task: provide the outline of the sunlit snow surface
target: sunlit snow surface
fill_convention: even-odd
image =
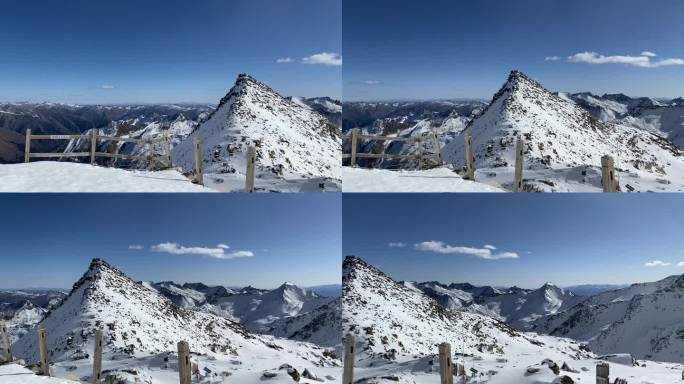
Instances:
[[[40,161],[31,163],[9,164],[0,164],[0,192],[211,192],[212,189],[194,184],[179,172],[175,170],[152,171],[132,170],[94,166],[87,164],[66,162]]]
[[[447,168],[438,168],[427,170],[396,170],[343,167],[343,192],[350,192],[504,192],[497,186],[462,179],[458,174]]]

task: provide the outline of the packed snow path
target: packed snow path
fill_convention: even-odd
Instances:
[[[371,169],[343,167],[343,192],[350,192],[504,192],[504,190],[496,186],[462,179],[458,174],[447,168],[438,168],[427,170],[401,170],[397,171],[382,169]]]
[[[0,164],[0,192],[210,192],[214,190],[193,183],[179,172],[175,170],[154,171],[128,170],[95,166],[79,163],[47,161],[29,163],[11,164]]]

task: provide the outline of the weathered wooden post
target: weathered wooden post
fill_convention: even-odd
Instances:
[[[167,163],[168,168],[172,168],[173,167],[171,153],[171,147],[170,138],[168,132],[169,131],[164,131],[164,142],[166,151]]]
[[[102,330],[98,329],[95,334],[94,357],[92,383],[95,384],[100,384],[101,380],[102,358]]]
[[[0,335],[2,342],[2,347],[3,355],[8,363],[9,362],[13,361],[11,350],[11,345],[9,337],[9,333],[8,328],[4,320],[0,320]]]
[[[433,144],[435,148],[438,164],[440,167],[443,163],[441,151],[440,143],[436,133],[433,130],[432,134],[433,140]]]
[[[475,164],[474,156],[472,148],[472,136],[470,132],[465,133],[466,158],[466,178],[470,180],[475,180]]]
[[[203,165],[201,153],[201,143],[199,138],[195,136],[194,140],[195,160],[195,166],[196,182],[201,185],[203,185]]]
[[[524,146],[524,140],[522,137],[518,137],[516,145],[516,156],[515,169],[514,192],[521,192],[523,189],[523,178]]]
[[[423,142],[422,137],[419,137],[417,141],[418,143],[418,170],[423,169],[423,159],[424,155]]]
[[[98,130],[94,129],[91,132],[91,148],[90,152],[91,160],[91,165],[95,165],[95,156],[97,145],[97,131]]]
[[[596,368],[596,384],[610,384],[609,379],[609,365],[608,363],[600,362],[602,363],[597,363]]]
[[[27,164],[30,160],[30,155],[31,135],[31,129],[27,129],[26,131],[25,146],[25,161]]]
[[[255,185],[255,171],[256,151],[255,147],[251,146],[248,148],[247,159],[247,166],[245,186],[245,192],[250,192],[248,193],[254,192],[255,188],[254,183]]]
[[[601,158],[602,172],[602,178],[603,192],[616,192],[616,188],[614,170],[614,161],[612,157],[608,155],[606,155]]]
[[[46,331],[44,323],[40,323],[38,332],[39,340],[40,365],[40,373],[45,376],[50,376],[48,360],[47,338]]]
[[[352,384],[353,382],[354,359],[355,349],[355,337],[351,334],[347,334],[344,340],[345,353],[344,358],[343,384]]]
[[[191,369],[190,354],[189,345],[186,341],[182,341],[177,344],[178,348],[178,362],[179,372],[180,384],[191,384]]]
[[[441,384],[453,384],[453,369],[451,352],[451,348],[449,343],[443,343],[439,345],[439,356],[440,372]]]
[[[351,165],[352,167],[356,167],[356,154],[357,150],[358,132],[358,128],[354,128],[353,130],[352,128],[351,139]]]

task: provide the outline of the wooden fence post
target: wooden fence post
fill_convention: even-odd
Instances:
[[[167,165],[169,169],[173,167],[171,153],[171,145],[169,136],[168,131],[164,131],[164,142],[167,156]]]
[[[614,171],[614,161],[612,157],[608,155],[601,157],[602,173],[602,178],[603,192],[616,192],[615,178]]]
[[[610,364],[601,362],[602,363],[597,363],[596,368],[596,384],[610,384],[609,379],[609,365]]]
[[[451,352],[451,348],[449,343],[443,343],[439,345],[439,356],[440,372],[441,384],[453,384],[453,368]]]
[[[475,171],[474,156],[472,148],[472,136],[470,132],[465,133],[466,158],[466,178],[470,180],[475,180],[475,175],[474,177]]]
[[[26,131],[25,146],[25,154],[24,159],[25,157],[25,161],[27,164],[30,160],[30,155],[31,135],[31,129],[27,129]]]
[[[50,376],[48,360],[47,336],[46,333],[45,324],[41,322],[39,328],[38,332],[39,340],[40,364],[40,373],[45,376]]]
[[[196,182],[201,185],[203,185],[203,165],[201,153],[201,143],[199,138],[195,136],[194,140],[195,160],[195,166]]]
[[[95,156],[97,145],[97,132],[94,128],[91,132],[91,148],[90,152],[91,160],[91,165],[95,165]]]
[[[423,169],[423,160],[424,155],[423,142],[422,137],[419,137],[418,140],[418,168],[419,170]]]
[[[4,320],[0,320],[0,335],[3,345],[2,350],[5,358],[7,362],[13,361],[11,350],[11,345],[9,337],[9,333],[8,328]]]
[[[524,140],[522,137],[518,137],[516,145],[516,156],[515,169],[514,192],[521,192],[523,189],[523,178],[524,146]]]
[[[347,334],[344,340],[344,344],[345,352],[344,359],[343,384],[352,384],[353,382],[354,359],[355,349],[355,337],[351,334]]]
[[[356,167],[356,158],[358,135],[358,128],[354,128],[353,130],[352,128],[351,139],[351,165],[352,167]]]
[[[442,165],[443,163],[441,151],[440,143],[436,133],[433,130],[432,134],[433,140],[433,144],[435,148],[437,157],[438,165]]]
[[[177,344],[178,348],[178,363],[180,384],[191,384],[191,371],[190,352],[188,343],[186,341],[182,341]]]
[[[255,171],[256,151],[255,147],[251,146],[248,148],[247,159],[247,166],[245,186],[245,192],[250,192],[248,193],[254,192],[255,188],[254,186],[255,182]]]
[[[101,380],[102,358],[102,330],[98,329],[95,334],[94,356],[93,369],[93,377],[92,384],[100,384]]]

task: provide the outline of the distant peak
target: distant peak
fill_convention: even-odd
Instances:
[[[99,270],[103,268],[111,268],[113,267],[104,260],[99,258],[93,258],[89,266],[88,270],[92,271]]]

